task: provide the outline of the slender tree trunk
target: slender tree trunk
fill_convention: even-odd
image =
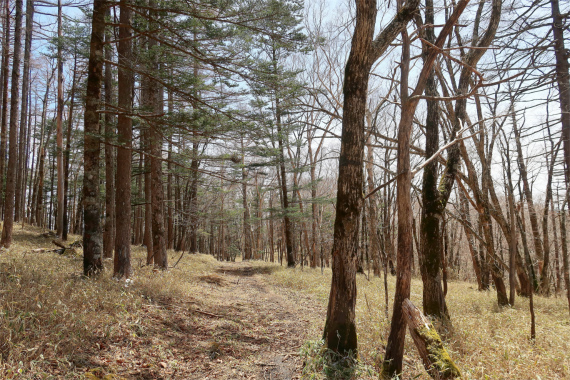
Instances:
[[[282,203],[284,215],[283,220],[284,220],[285,236],[286,249],[287,255],[287,267],[294,267],[296,264],[293,248],[293,228],[289,213],[289,204],[287,184],[287,177],[285,168],[283,127],[282,126],[280,102],[278,96],[276,99],[276,122],[279,150],[279,167],[281,184],[280,182],[282,197]]]
[[[528,177],[520,140],[520,134],[518,130],[515,112],[514,113],[514,108],[511,108],[513,125],[513,131],[515,134],[515,140],[517,149],[518,157],[517,161],[523,186],[524,193],[529,213],[529,218],[531,223],[531,227],[535,252],[539,261],[539,267],[543,267],[544,259],[543,245],[540,236],[537,214],[535,209],[531,190]],[[539,270],[539,275],[542,282],[543,272]]]
[[[120,19],[118,53],[119,66],[118,75],[118,107],[121,112],[118,117],[117,128],[118,141],[116,179],[115,183],[116,189],[116,204],[115,208],[116,216],[116,227],[114,269],[114,276],[120,278],[129,278],[131,274],[131,181],[132,120],[130,114],[132,109],[133,73],[129,68],[131,63],[132,54],[131,27],[130,29],[132,13],[130,0],[120,0]]]
[[[564,32],[565,24],[565,16],[560,13],[559,0],[550,0],[551,6],[553,41],[556,63],[556,77],[559,93],[559,100],[561,113],[562,135],[564,153],[565,171],[565,177],[567,188],[570,181],[570,72],[569,53],[565,45]]]
[[[43,226],[43,213],[44,201],[43,203],[44,172],[46,152],[46,146],[50,139],[52,129],[50,128],[46,131],[46,119],[47,107],[49,99],[50,84],[56,71],[52,71],[48,81],[43,101],[41,121],[40,122],[40,144],[38,150],[38,172],[35,186],[36,192],[34,207],[35,213],[33,213],[35,216],[36,225]]]
[[[58,77],[58,82],[57,113],[56,123],[57,127],[56,137],[57,151],[57,211],[56,234],[60,239],[63,235],[64,213],[64,178],[63,155],[63,109],[64,105],[63,92],[63,70],[62,47],[62,7],[61,0],[58,0],[58,44],[57,55]],[[97,167],[98,163],[99,159],[97,159]],[[93,168],[89,168],[86,170],[90,170]],[[96,150],[99,151],[100,147]]]
[[[566,294],[570,312],[570,272],[569,257],[568,242],[566,228],[566,212],[565,208],[566,200],[560,212],[560,220],[561,242],[562,252],[563,266],[564,280],[566,288]]]
[[[152,228],[152,191],[151,176],[150,137],[150,125],[146,124],[141,132],[141,144],[145,153],[144,156],[144,218],[144,236],[143,241],[147,251],[147,266],[154,263]],[[151,85],[149,78],[143,78],[142,82],[141,101],[147,107],[151,106],[151,99],[149,99],[149,92]]]
[[[375,276],[380,276],[380,244],[377,229],[377,223],[378,219],[377,214],[377,203],[376,194],[369,195],[368,204],[368,220],[369,226],[368,226],[370,238],[370,255],[372,262],[373,272]],[[372,143],[372,134],[369,134],[367,144],[367,156],[366,165],[368,188],[368,192],[370,193],[375,189],[374,178],[373,163],[374,159]],[[372,128],[371,116],[369,113],[367,116],[369,128]]]
[[[152,242],[154,262],[157,267],[163,270],[168,269],[168,262],[166,248],[164,221],[164,192],[162,184],[162,135],[161,126],[156,115],[162,114],[163,110],[163,93],[159,85],[151,82],[151,87],[149,90],[149,102],[155,115],[150,118],[151,122],[149,130],[150,153],[151,153],[150,163],[152,218]],[[158,45],[155,39],[149,38],[148,43],[148,47],[150,58],[151,72],[158,72],[159,68],[158,57]],[[150,19],[154,21],[158,16],[155,11],[150,11]],[[156,1],[150,0],[149,5],[152,10],[156,7]],[[156,29],[154,22],[151,22],[151,29]]]
[[[2,110],[0,132],[0,191],[1,195],[0,208],[0,214],[3,214],[5,201],[4,177],[5,169],[5,162],[7,146],[8,102],[9,69],[10,43],[10,23],[11,19],[10,14],[10,0],[5,0],[3,6],[4,16],[3,25],[4,37],[2,51]]]
[[[410,58],[409,45],[409,38],[405,29],[402,32],[402,55],[401,68],[402,74],[401,85],[402,109],[398,132],[397,185],[397,194],[396,201],[398,209],[398,247],[396,288],[390,332],[386,348],[386,352],[382,366],[381,378],[388,379],[400,374],[402,370],[404,343],[406,324],[402,309],[402,304],[406,298],[410,298],[411,266],[413,237],[412,232],[412,222],[413,214],[411,198],[410,142],[414,116],[420,96],[424,91],[432,67],[441,48],[461,14],[467,5],[469,0],[462,0],[457,3],[453,13],[442,29],[435,43],[435,47],[430,48],[426,58],[416,86],[410,98],[408,98],[408,74]]]
[[[244,220],[243,221],[244,247],[243,258],[245,260],[249,260],[253,259],[252,254],[252,241],[251,234],[250,217],[250,213],[248,201],[247,196],[247,170],[245,166],[245,156],[243,136],[242,135],[241,140],[242,159],[241,161],[242,169],[241,167],[242,177],[242,194],[243,216]]]
[[[84,264],[84,275],[92,275],[101,271],[103,267],[102,258],[102,235],[100,219],[99,184],[99,167],[100,145],[99,132],[100,134],[98,111],[100,107],[101,89],[103,70],[103,57],[106,1],[101,0],[94,0],[93,9],[93,16],[88,71],[86,101],[84,121],[84,168],[83,191],[83,210],[84,230],[83,234]]]
[[[20,117],[20,125],[19,164],[15,193],[15,216],[14,221],[17,223],[24,214],[24,204],[25,184],[24,180],[27,169],[27,162],[25,158],[27,150],[25,142],[26,140],[26,128],[28,117],[28,100],[29,90],[30,62],[32,38],[33,23],[34,7],[33,0],[26,0],[26,24],[24,50],[24,60],[22,86],[22,102]]]
[[[556,223],[555,218],[556,213],[554,207],[554,202],[552,202],[551,207],[550,214],[553,232],[553,237],[555,253],[555,275],[556,279],[555,288],[555,293],[557,297],[560,292],[561,288],[561,283],[562,277],[561,279],[560,264],[560,249],[558,237],[558,228]]]
[[[473,267],[476,277],[478,285],[478,290],[480,291],[484,290],[482,279],[481,265],[478,252],[473,241],[472,226],[470,218],[469,204],[466,196],[462,189],[460,192],[460,199],[461,215],[463,219],[464,230],[468,243],[473,265]]]
[[[23,11],[23,0],[16,0],[16,5],[13,60],[11,86],[10,122],[9,135],[9,151],[7,172],[6,179],[6,194],[4,206],[5,215],[0,244],[4,247],[9,248],[11,244],[14,219],[15,193],[16,172],[18,167],[18,119],[20,66],[22,17]]]
[[[103,242],[103,253],[105,258],[112,258],[115,245],[115,152],[115,148],[112,143],[115,142],[113,138],[116,133],[115,126],[115,118],[112,112],[114,101],[114,91],[112,69],[111,63],[112,59],[112,47],[108,44],[105,48],[105,75],[104,79],[105,95],[105,108],[107,111],[104,116],[105,134],[105,215]],[[105,34],[106,43],[111,41],[113,37],[110,28],[107,28]],[[107,17],[111,16],[109,8],[106,13]]]
[[[73,126],[75,99],[76,82],[77,80],[76,76],[77,72],[77,55],[74,56],[73,74],[68,117],[68,122],[66,134],[66,145],[64,155],[64,185],[63,224],[62,240],[67,240],[69,229],[69,214],[68,210],[69,196],[69,178],[70,166],[71,144]]]
[[[509,304],[513,307],[515,303],[515,296],[516,280],[515,276],[516,270],[516,257],[518,249],[517,246],[518,240],[517,236],[516,223],[514,195],[514,189],[511,178],[510,167],[510,163],[509,163],[507,168],[508,190],[508,202],[510,226],[509,247],[509,281],[510,285],[509,300]],[[510,162],[509,158],[506,159]]]

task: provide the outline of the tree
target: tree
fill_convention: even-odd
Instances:
[[[277,166],[283,214],[288,267],[294,267],[296,263],[293,238],[294,231],[287,179],[285,152],[288,146],[289,135],[292,125],[286,121],[296,95],[299,91],[299,84],[296,78],[298,72],[286,70],[283,62],[292,54],[297,51],[304,51],[306,43],[306,37],[299,26],[303,4],[298,0],[268,0],[263,3],[267,17],[264,21],[263,32],[258,34],[258,40],[253,46],[256,64],[254,73],[257,77],[257,81],[252,84],[254,93],[260,102],[263,97],[270,104],[274,119],[270,121],[276,132],[272,133],[272,143],[277,142]]]
[[[328,348],[342,354],[357,353],[357,339],[355,322],[356,284],[356,267],[360,213],[363,202],[363,178],[362,167],[363,163],[365,119],[368,80],[372,66],[388,47],[400,31],[404,29],[416,10],[419,1],[410,1],[383,30],[374,40],[373,35],[377,12],[375,0],[356,0],[356,17],[350,52],[345,70],[344,85],[344,98],[341,145],[337,191],[336,213],[332,254],[332,268],[333,274],[324,333],[324,338]]]
[[[440,223],[443,219],[445,209],[451,194],[460,163],[460,149],[457,143],[447,149],[448,155],[445,170],[438,185],[438,171],[439,163],[435,159],[425,167],[423,177],[421,232],[421,268],[423,284],[423,308],[425,314],[438,318],[445,324],[450,324],[450,319],[441,285],[441,272],[443,252]],[[493,40],[498,27],[501,13],[502,0],[495,0],[492,4],[492,10],[488,28],[483,36],[479,40],[478,31],[484,3],[480,3],[474,24],[472,47],[463,58],[461,73],[456,93],[457,97],[454,114],[453,127],[449,138],[452,142],[461,128],[465,124],[466,116],[467,95],[473,74],[473,70]],[[438,93],[435,72],[432,68],[426,83],[427,108],[426,127],[426,144],[425,155],[427,159],[437,152],[439,144],[439,116],[440,112],[437,99]],[[426,0],[426,40],[431,43],[435,43],[435,36],[430,26],[434,24],[433,5],[432,0]]]
[[[132,31],[130,27],[132,13],[130,0],[120,0],[120,19],[118,53],[118,107],[120,111],[117,123],[117,162],[115,186],[116,190],[115,200],[116,226],[114,267],[113,276],[119,278],[129,278],[132,270],[130,261],[131,257],[131,176],[132,120],[129,116],[132,110],[133,73],[130,69],[132,54]]]
[[[397,197],[398,215],[398,246],[396,290],[391,325],[382,369],[381,378],[391,378],[401,373],[406,325],[402,309],[403,301],[410,297],[412,235],[411,181],[412,177],[410,165],[410,140],[414,116],[420,97],[424,90],[432,67],[439,52],[455,24],[470,0],[462,0],[457,3],[453,12],[442,29],[434,44],[430,47],[416,86],[409,98],[408,93],[409,47],[409,40],[405,31],[403,31],[402,74],[401,85],[402,107],[398,131]]]
[[[99,182],[99,161],[100,151],[99,128],[99,115],[103,69],[105,20],[106,4],[105,0],[94,0],[91,38],[88,71],[86,100],[84,122],[84,162],[83,199],[84,231],[83,235],[84,267],[84,274],[88,276],[96,274],[103,269],[102,256],[102,234],[100,220]]]
[[[21,37],[23,5],[23,0],[16,0],[15,26],[14,37],[15,41],[14,46],[12,69],[11,90],[10,117],[9,140],[8,162],[6,178],[6,191],[4,205],[4,211],[5,215],[0,244],[8,249],[11,246],[14,217],[16,174],[18,163],[18,123],[19,87],[21,52]]]

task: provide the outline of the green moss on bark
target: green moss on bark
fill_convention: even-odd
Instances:
[[[444,346],[438,333],[434,328],[423,327],[416,330],[416,331],[422,338],[425,341],[427,350],[433,366],[446,378],[456,378],[461,376],[460,371],[451,358]]]

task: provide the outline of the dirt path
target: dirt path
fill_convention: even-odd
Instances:
[[[306,340],[313,338],[308,336],[310,326],[321,317],[321,307],[314,301],[305,296],[286,289],[277,289],[266,280],[271,274],[271,269],[267,267],[254,267],[246,263],[222,263],[214,275],[204,277],[203,282],[209,284],[211,292],[209,296],[213,302],[212,313],[226,316],[212,321],[219,329],[212,329],[219,340],[219,346],[210,348],[210,356],[215,358],[209,362],[203,360],[204,370],[197,378],[241,378],[282,380],[300,378],[302,364],[298,354],[299,349]],[[228,365],[231,369],[231,374],[227,373]]]
[[[156,330],[145,332],[148,339],[144,344],[167,346],[168,352],[159,364],[145,371],[129,372],[129,378],[198,379],[251,379],[284,380],[300,378],[302,366],[299,349],[306,340],[315,338],[318,334],[314,329],[324,318],[322,305],[305,295],[283,288],[277,288],[267,280],[273,270],[269,267],[260,267],[245,263],[221,263],[214,271],[199,278],[196,294],[189,295],[186,305],[180,305],[180,300],[160,300],[157,307],[148,307],[148,317],[159,321]]]

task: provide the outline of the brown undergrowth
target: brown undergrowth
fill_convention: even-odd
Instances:
[[[287,269],[278,265],[259,262],[218,263],[208,255],[184,255],[176,268],[163,273],[141,265],[145,256],[145,248],[133,248],[135,274],[131,284],[112,280],[108,271],[93,279],[86,279],[80,275],[82,264],[81,255],[58,255],[54,253],[31,253],[34,248],[53,248],[50,238],[42,237],[39,229],[18,227],[15,231],[13,248],[0,252],[0,379],[273,379],[323,379],[330,374],[331,366],[326,363],[319,340],[326,310],[331,272],[305,268]],[[570,379],[570,322],[565,299],[536,297],[537,341],[530,341],[528,299],[518,298],[515,308],[497,309],[495,292],[478,292],[473,284],[451,281],[447,299],[455,331],[446,341],[446,347],[466,379]],[[359,336],[359,367],[351,373],[362,379],[376,379],[377,363],[383,357],[389,325],[385,312],[383,280],[358,275],[357,329]],[[409,337],[405,353],[404,379],[428,379]],[[421,308],[421,281],[413,279],[411,300]],[[389,277],[389,295],[393,296],[394,279]],[[172,263],[178,259],[179,253],[169,252]],[[306,366],[302,375],[303,360]]]
[[[302,364],[299,355],[299,349],[305,340],[318,332],[310,329],[323,319],[323,311],[313,297],[291,289],[275,289],[264,280],[281,270],[279,266],[260,263],[218,263],[210,256],[185,254],[176,268],[163,273],[139,264],[146,255],[143,247],[134,248],[135,275],[129,284],[111,279],[108,271],[91,280],[80,275],[82,256],[30,252],[36,248],[51,248],[51,239],[42,237],[40,229],[15,229],[14,243],[10,250],[0,253],[0,379],[262,379],[285,380],[299,377]],[[180,255],[170,251],[173,260]]]
[[[530,340],[530,319],[527,298],[517,297],[514,308],[498,309],[495,292],[478,292],[476,284],[456,281],[449,283],[449,291],[446,298],[455,332],[449,336],[445,344],[451,356],[461,371],[463,379],[493,380],[500,379],[525,380],[570,379],[570,322],[567,300],[563,297],[534,297],[537,320],[535,341]],[[366,366],[373,366],[377,372],[379,368],[376,364],[382,361],[391,320],[386,317],[385,310],[383,279],[371,278],[369,282],[366,276],[357,274],[358,294],[356,317],[360,362]],[[276,285],[302,291],[316,298],[325,309],[328,300],[331,272],[325,268],[324,275],[318,270],[296,268],[292,271],[279,271],[269,279]],[[405,349],[403,379],[430,379],[423,367],[408,332]],[[421,310],[422,300],[422,283],[420,279],[413,278],[411,299]],[[391,301],[394,293],[395,277],[388,275],[389,298],[389,313],[391,317],[393,305]],[[378,379],[376,373],[367,374],[365,370],[360,372],[359,379]],[[325,379],[322,372],[314,371],[306,378]],[[313,355],[312,360],[321,360]]]

